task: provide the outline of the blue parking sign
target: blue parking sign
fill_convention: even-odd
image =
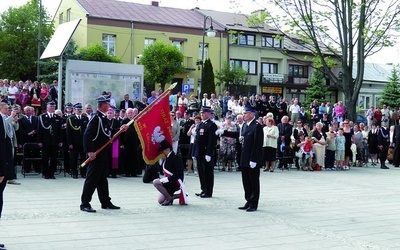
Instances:
[[[188,84],[182,84],[182,93],[189,94],[190,92],[190,85]]]

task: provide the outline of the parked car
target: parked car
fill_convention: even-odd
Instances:
[[[357,113],[356,122],[357,124],[364,123],[366,126],[367,122],[367,118],[365,116],[358,114]]]

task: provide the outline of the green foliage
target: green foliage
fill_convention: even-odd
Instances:
[[[391,77],[389,78],[389,82],[385,87],[379,101],[381,106],[384,104],[391,107],[399,107],[400,105],[400,75],[399,66],[397,66],[392,69],[391,73],[392,73]]]
[[[108,54],[107,49],[105,48],[100,44],[92,44],[85,48],[81,48],[79,51],[78,56],[77,54],[78,59],[82,60],[91,61],[106,62],[121,63],[120,59],[114,56]]]
[[[305,105],[309,105],[312,101],[317,100],[320,102],[325,102],[330,101],[325,99],[325,97],[330,95],[330,91],[328,91],[328,86],[326,86],[325,81],[324,74],[322,70],[323,69],[315,69],[314,68],[312,77],[310,80],[310,85],[311,86],[306,89],[306,94]]]
[[[184,72],[184,68],[182,64],[184,57],[182,53],[175,45],[171,44],[167,44],[161,41],[157,41],[144,49],[143,56],[140,62],[144,67],[145,70],[144,75],[147,86],[154,86],[159,83],[164,91],[165,84],[171,82],[175,74]]]
[[[245,70],[240,66],[235,64],[231,65],[229,63],[225,63],[224,66],[221,71],[217,72],[216,73],[216,77],[218,81],[217,85],[222,85],[225,90],[228,90],[236,95],[244,94],[247,95],[250,90],[251,86],[247,85],[249,78],[247,74],[247,71]]]
[[[0,75],[8,78],[17,80],[36,79],[37,70],[36,66],[38,51],[38,41],[39,5],[39,0],[31,0],[27,3],[17,8],[10,7],[7,11],[3,12],[0,17]],[[54,31],[54,26],[49,15],[47,14],[46,10],[42,8],[41,15],[41,52],[44,52],[44,45],[48,43]]]
[[[201,87],[202,92],[200,96],[202,96],[203,93],[207,93],[210,95],[211,93],[215,93],[215,78],[212,64],[210,59],[206,59],[205,62],[203,70],[203,75],[204,77],[202,81],[202,89]]]

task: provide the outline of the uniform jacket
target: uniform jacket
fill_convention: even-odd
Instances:
[[[53,114],[53,118],[49,117],[48,113],[45,113],[39,116],[38,127],[38,133],[37,142],[42,144],[46,146],[55,146],[62,142],[62,131],[61,127],[63,123],[63,118],[55,114]]]
[[[242,133],[243,139],[241,159],[241,167],[250,167],[250,161],[257,163],[257,167],[260,167],[262,164],[262,154],[261,152],[263,144],[263,129],[261,125],[254,119],[249,125],[245,124],[242,128]]]
[[[18,135],[18,144],[22,145],[26,143],[34,143],[37,141],[38,123],[38,117],[36,116],[31,116],[31,123],[26,116],[22,116],[19,120],[19,129],[17,133]],[[32,135],[27,134],[33,131],[34,131],[36,132]]]
[[[126,109],[125,106],[125,100],[121,101],[120,104],[119,109]],[[134,108],[133,102],[130,100],[128,100],[128,108]]]
[[[284,125],[283,123],[279,123],[281,124],[278,124],[279,136],[278,140],[278,144],[282,143],[281,142],[281,136],[284,136],[285,138],[285,144],[288,145],[290,144],[291,140],[292,131],[293,126],[287,123]]]
[[[217,131],[217,126],[215,123],[208,119],[208,120],[204,121],[199,124],[197,128],[196,133],[194,152],[194,156],[198,158],[203,158],[203,160],[206,155],[210,156],[213,156],[217,140],[217,136],[215,134],[216,129]]]
[[[85,152],[94,152],[100,148],[109,141],[111,137],[111,133],[108,121],[106,115],[98,111],[92,118],[89,122],[83,136],[83,144]],[[96,160],[109,160],[111,146],[110,148],[110,144],[96,156]]]
[[[379,129],[377,133],[378,145],[388,145],[389,143],[390,137],[389,139],[390,133],[390,129],[388,128],[383,127]]]
[[[68,145],[72,145],[76,147],[83,147],[83,136],[87,126],[89,119],[85,116],[81,115],[81,119],[78,119],[77,115],[72,115],[67,118],[66,125],[66,131],[67,143]]]

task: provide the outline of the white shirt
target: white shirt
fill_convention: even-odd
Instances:
[[[9,100],[10,99],[16,99],[15,93],[16,95],[18,92],[18,88],[14,86],[13,87],[9,87],[7,90]]]
[[[289,112],[293,113],[291,114],[296,114],[300,112],[300,106],[298,104],[294,105],[296,104],[292,104],[289,108]]]

